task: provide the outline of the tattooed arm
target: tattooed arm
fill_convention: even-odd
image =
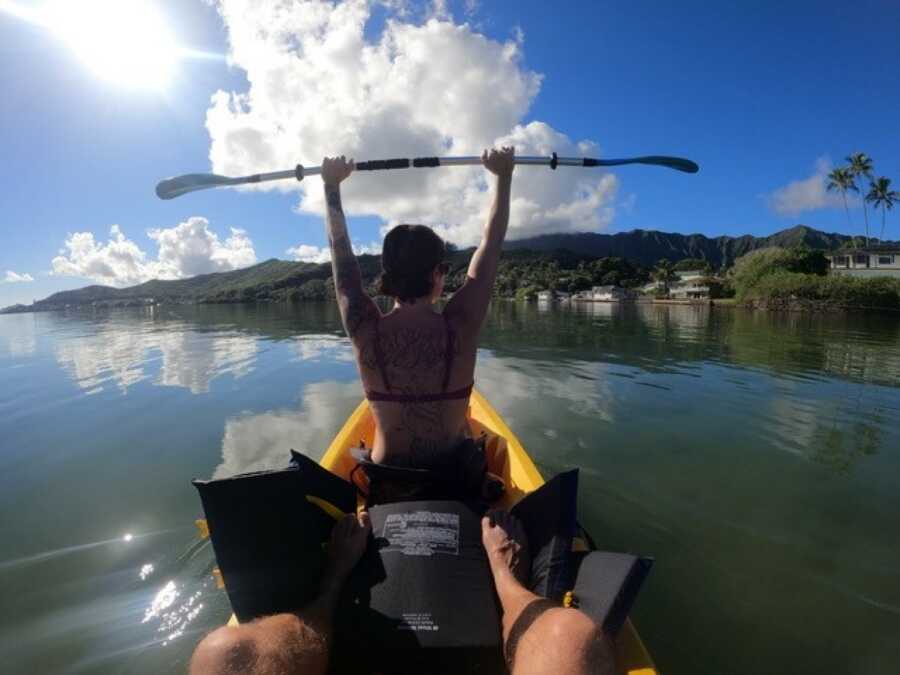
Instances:
[[[353,160],[348,161],[342,156],[338,158],[324,158],[322,165],[322,173],[327,207],[326,226],[332,257],[332,266],[335,289],[344,326],[348,335],[356,345],[368,328],[377,320],[379,313],[377,306],[365,291],[357,259],[353,252],[342,208],[340,192],[340,183],[351,174],[354,168]]]
[[[512,174],[514,167],[515,151],[513,147],[505,147],[500,150],[485,150],[482,156],[482,162],[486,169],[497,176],[496,188],[493,205],[481,241],[470,262],[465,283],[450,300],[445,310],[468,334],[477,334],[485,317],[492,293],[502,246],[508,226],[510,206]]]

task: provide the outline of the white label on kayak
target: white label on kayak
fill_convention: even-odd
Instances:
[[[396,551],[406,555],[429,556],[439,553],[459,555],[459,531],[460,527],[458,514],[417,511],[387,515],[384,525],[383,538],[389,543],[381,552]]]
[[[439,627],[434,621],[430,613],[406,613],[401,615],[401,620],[397,627],[399,630],[423,632],[426,631],[438,631]]]

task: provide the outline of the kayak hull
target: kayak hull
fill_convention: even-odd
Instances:
[[[473,437],[487,434],[486,449],[489,471],[504,478],[507,490],[499,506],[508,509],[526,494],[540,487],[545,481],[519,440],[484,396],[477,391],[473,391],[468,412],[468,418]],[[320,460],[321,465],[337,475],[348,479],[355,464],[348,449],[359,447],[361,443],[371,448],[375,434],[375,421],[367,401],[363,400],[346,422]],[[632,675],[656,675],[658,671],[630,619],[627,619],[617,640],[620,662],[624,671]],[[585,543],[579,540],[575,546],[585,547]]]

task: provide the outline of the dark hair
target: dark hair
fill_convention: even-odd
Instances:
[[[384,240],[381,261],[383,270],[379,283],[379,294],[395,297],[401,301],[411,301],[429,295],[433,288],[432,272],[443,260],[445,253],[445,243],[429,226],[400,224],[389,231]]]

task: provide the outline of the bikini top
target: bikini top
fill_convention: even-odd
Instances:
[[[449,320],[446,314],[442,314],[447,338],[447,347],[445,357],[445,369],[442,389],[441,393],[425,394],[406,394],[392,393],[390,382],[385,365],[380,343],[379,331],[377,326],[374,334],[373,341],[374,354],[377,368],[388,392],[381,392],[369,389],[365,390],[365,396],[370,401],[379,401],[405,403],[419,403],[451,400],[468,399],[474,387],[474,382],[462,388],[451,391],[447,391],[452,370],[455,348],[455,335],[449,324]]]

